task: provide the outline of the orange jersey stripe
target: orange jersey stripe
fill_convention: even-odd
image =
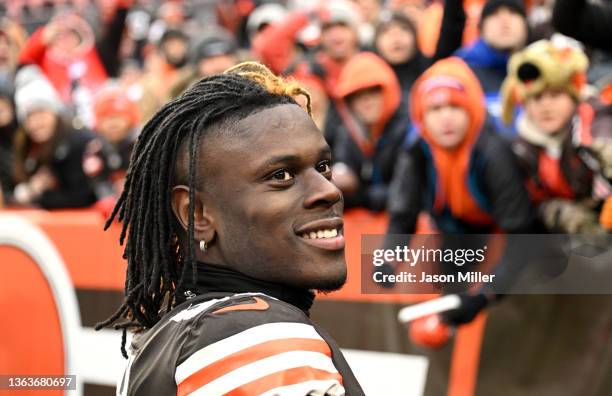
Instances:
[[[294,351],[302,351],[319,352],[331,358],[331,352],[326,342],[322,340],[309,339],[305,338],[290,338],[286,339],[268,341],[239,351],[201,369],[190,376],[178,385],[177,390],[177,396],[187,395],[223,375],[243,366],[254,362],[280,353]]]
[[[257,395],[278,387],[295,384],[311,380],[336,380],[342,385],[342,376],[338,373],[330,373],[326,371],[306,366],[289,369],[268,375],[246,384],[227,393],[225,396],[246,396]]]

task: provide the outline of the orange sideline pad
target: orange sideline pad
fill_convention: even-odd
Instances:
[[[58,249],[64,261],[75,288],[111,290],[124,290],[126,262],[122,257],[123,247],[119,246],[120,224],[114,224],[105,233],[103,229],[104,219],[98,212],[91,210],[71,210],[50,212],[35,210],[4,211],[4,213],[18,214],[41,228]],[[344,218],[344,229],[346,241],[346,256],[348,271],[348,279],[346,284],[340,291],[318,296],[322,299],[406,303],[422,301],[432,297],[428,295],[405,295],[393,294],[367,295],[361,294],[361,259],[360,254],[361,238],[362,234],[385,234],[388,218],[386,213],[373,213],[360,209],[346,211]]]
[[[12,341],[0,344],[0,373],[25,374],[48,373],[63,374],[66,370],[62,327],[51,287],[32,257],[14,246],[0,245],[0,300],[5,318],[10,318],[12,323],[21,325],[1,326],[0,339]],[[3,214],[16,214],[41,230],[54,246],[65,265],[66,272],[75,289],[112,290],[123,291],[125,276],[126,262],[122,257],[122,248],[118,243],[120,227],[117,223],[107,231],[103,231],[104,218],[98,212],[91,210],[78,210],[50,212],[36,210],[0,211],[0,219]],[[432,295],[385,294],[361,294],[361,236],[365,234],[385,234],[388,218],[386,214],[374,214],[364,210],[352,210],[345,214],[346,257],[348,269],[348,281],[340,291],[318,296],[324,300],[330,300],[410,304],[436,297]],[[465,396],[473,394],[476,382],[484,318],[470,325],[459,329],[454,349],[448,395]],[[422,218],[420,230],[431,232]],[[46,390],[44,394],[64,394],[60,391]],[[45,359],[33,359],[31,350]],[[14,279],[28,280],[26,285]],[[37,392],[21,391],[25,395]],[[8,394],[0,389],[0,395]]]

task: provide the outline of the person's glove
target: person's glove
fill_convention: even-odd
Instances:
[[[612,142],[608,139],[603,139],[595,139],[594,140],[590,148],[596,153],[599,163],[601,170],[602,176],[609,180],[612,180]]]
[[[487,297],[482,293],[474,294],[468,294],[462,293],[458,295],[461,301],[460,305],[458,308],[441,313],[441,319],[447,324],[455,326],[471,322],[481,310],[487,306],[489,301]]]
[[[597,234],[600,229],[599,223],[595,211],[579,203],[564,199],[551,199],[541,204],[540,211],[544,224],[549,231],[573,234]]]

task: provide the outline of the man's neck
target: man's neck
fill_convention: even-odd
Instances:
[[[194,283],[192,277],[188,274],[183,287],[177,291],[177,303],[183,302],[186,297],[185,293],[189,293],[199,295],[218,292],[237,293],[257,292],[265,294],[278,299],[295,306],[303,311],[308,315],[309,310],[314,300],[315,295],[311,290],[292,287],[254,278],[222,265],[200,262],[196,262],[196,278]]]

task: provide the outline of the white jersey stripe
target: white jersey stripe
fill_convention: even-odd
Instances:
[[[212,381],[190,394],[192,396],[215,396],[225,394],[233,390],[250,382],[274,373],[293,368],[306,366],[332,373],[338,373],[330,357],[322,353],[306,351],[291,351],[271,356],[243,366],[232,371]]]
[[[204,311],[213,305],[219,302],[224,301],[229,299],[229,297],[218,299],[214,299],[191,306],[185,309],[173,316],[170,320],[175,322],[179,322],[191,319],[200,313]]]
[[[232,354],[242,350],[268,341],[295,338],[301,338],[323,340],[313,326],[301,323],[283,322],[269,323],[254,327],[246,330],[207,346],[192,354],[190,357],[177,367],[175,374],[175,380],[178,385],[190,376],[205,367]]]
[[[321,396],[341,396],[345,395],[345,388],[336,380],[311,380],[296,384],[274,388],[260,395],[261,396],[291,396],[298,395]]]
[[[202,312],[209,308],[215,304],[220,302],[229,300],[231,298],[247,296],[257,296],[255,295],[265,296],[269,298],[275,298],[266,295],[262,293],[240,293],[218,299],[214,299],[210,300],[188,307],[172,317],[170,320],[176,322],[178,322],[191,319]]]

